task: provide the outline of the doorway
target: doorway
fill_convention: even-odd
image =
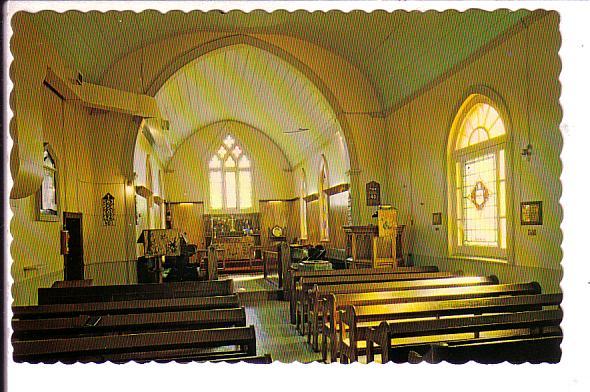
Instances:
[[[64,256],[64,280],[84,280],[83,242],[82,233],[82,214],[78,213],[64,212],[64,229],[68,231],[69,235],[68,244],[69,253]]]

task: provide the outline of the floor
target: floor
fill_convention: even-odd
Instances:
[[[305,336],[300,336],[293,325],[288,322],[289,318],[288,302],[269,299],[250,304],[246,304],[246,311],[247,323],[255,326],[257,341],[257,352],[260,354],[270,353],[273,360],[285,363],[289,363],[297,361],[303,363],[308,363],[316,361],[321,361],[321,353],[315,353],[308,344]]]
[[[233,274],[228,277],[234,280],[234,290],[239,294],[241,304],[245,306],[248,325],[254,325],[257,339],[257,353],[262,354],[270,353],[273,360],[288,363],[298,361],[302,363],[308,363],[321,360],[321,353],[315,353],[307,342],[306,337],[301,335],[296,331],[295,326],[289,323],[289,305],[287,301],[277,300],[277,292],[276,285],[264,279],[263,274],[243,274],[237,275]]]
[[[263,274],[255,273],[257,274],[233,274],[227,275],[227,277],[232,279],[234,283],[234,289],[236,293],[245,292],[268,291],[275,291],[276,287],[268,281],[264,279]],[[222,275],[222,279],[226,277]]]

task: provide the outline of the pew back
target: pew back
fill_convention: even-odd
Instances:
[[[415,273],[392,273],[373,275],[353,275],[335,276],[305,277],[301,278],[300,287],[296,292],[295,309],[294,313],[295,318],[295,322],[300,331],[304,332],[304,320],[306,312],[310,305],[309,296],[309,291],[316,286],[337,284],[346,285],[356,283],[386,282],[391,281],[404,281],[424,279],[439,279],[452,277],[456,276],[456,273],[448,272],[427,272],[421,273],[417,272]]]
[[[137,300],[127,301],[83,303],[75,304],[60,304],[29,306],[13,306],[13,319],[34,319],[58,317],[72,317],[81,315],[96,316],[111,314],[125,314],[155,312],[163,312],[227,308],[234,308],[239,306],[239,301],[237,295],[205,297],[191,297],[172,299]]]
[[[416,302],[408,304],[362,305],[346,305],[340,315],[340,333],[343,352],[347,358],[356,359],[357,341],[365,339],[369,329],[377,327],[381,321],[387,321],[392,327],[388,332],[390,336],[420,334],[422,329],[427,330],[429,321],[444,320],[453,320],[458,316],[466,314],[473,315],[496,313],[531,311],[541,310],[545,306],[555,306],[559,304],[562,298],[561,294],[535,294],[529,295],[504,296],[488,298],[465,298],[452,300]],[[380,343],[386,344],[381,338]],[[425,322],[424,326],[418,322]]]
[[[521,301],[512,308],[507,306],[497,308],[492,305],[489,311],[480,308],[478,314],[461,314],[457,317],[383,322],[377,327],[367,331],[367,361],[373,361],[375,346],[381,347],[383,364],[391,360],[393,349],[401,351],[406,358],[412,347],[439,345],[452,346],[456,344],[465,345],[468,350],[461,353],[475,360],[479,360],[477,348],[468,346],[477,345],[486,349],[487,358],[500,358],[490,354],[504,345],[501,355],[505,356],[502,360],[512,359],[513,351],[520,346],[526,352],[516,353],[516,357],[532,360],[540,359],[535,350],[541,352],[541,359],[547,352],[551,361],[559,347],[554,344],[561,340],[562,332],[559,326],[562,320],[563,314],[561,309],[541,309],[545,305],[553,306],[557,297],[551,298],[535,300],[531,298],[529,302],[530,308],[526,308],[525,301]],[[534,348],[534,340],[541,338],[547,346],[541,345]]]
[[[127,332],[149,332],[185,329],[197,329],[236,326],[246,326],[246,316],[244,308],[230,308],[228,309],[198,310],[171,312],[145,313],[93,316],[82,315],[73,317],[27,320],[12,320],[12,327],[13,331],[12,340],[36,339],[43,339],[61,337],[72,337]]]
[[[129,300],[174,298],[228,295],[233,294],[233,281],[229,279],[220,280],[188,282],[150,283],[142,284],[97,286],[75,287],[38,288],[38,305],[76,303],[101,302],[107,302]]]
[[[291,323],[295,323],[296,296],[297,284],[302,278],[307,278],[327,276],[327,277],[350,276],[356,276],[367,275],[372,276],[384,274],[399,273],[410,273],[433,272],[438,272],[438,267],[434,266],[413,266],[411,267],[402,267],[392,268],[388,267],[384,268],[371,268],[349,269],[332,270],[310,271],[289,270],[287,280],[288,284],[287,291],[288,300],[290,301],[290,311]]]
[[[347,306],[356,306],[360,312],[367,312],[376,311],[375,320],[386,317],[382,313],[391,309],[396,312],[395,304],[414,303],[429,301],[443,301],[504,296],[540,294],[541,286],[536,282],[513,284],[483,285],[462,287],[454,287],[432,288],[392,291],[388,292],[375,292],[344,294],[331,294],[326,297],[322,307],[324,326],[328,323],[329,327],[324,335],[322,349],[323,357],[326,358],[327,352],[327,340],[332,341],[332,357],[336,356],[338,352],[337,342],[338,343],[336,326],[341,322],[340,318],[345,311],[338,311]]]
[[[210,329],[124,334],[70,338],[61,338],[41,340],[29,340],[13,342],[14,354],[14,361],[19,362],[25,361],[34,362],[89,362],[143,360],[169,359],[184,358],[188,360],[198,360],[199,355],[206,360],[210,358],[212,354],[202,349],[224,346],[232,347],[223,353],[232,353],[235,345],[240,347],[239,352],[252,356],[256,354],[256,344],[254,326],[247,327],[221,328]]]

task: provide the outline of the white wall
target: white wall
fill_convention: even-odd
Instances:
[[[507,37],[504,41],[393,113],[387,118],[386,127],[389,135],[390,175],[386,192],[391,195],[393,205],[398,208],[400,222],[409,225],[406,239],[408,251],[413,253],[417,264],[435,264],[445,269],[460,270],[470,273],[495,273],[504,281],[538,280],[548,291],[559,291],[562,232],[560,226],[562,212],[559,202],[561,191],[560,175],[561,167],[559,156],[563,144],[559,128],[561,114],[559,104],[560,86],[558,80],[560,65],[558,54],[560,43],[557,14],[550,14],[532,24],[528,32],[523,30]],[[509,148],[507,152],[511,162],[512,192],[508,195],[512,205],[511,213],[513,222],[512,250],[507,264],[482,261],[449,259],[447,240],[447,163],[446,150],[451,124],[460,105],[470,92],[478,91],[484,93],[489,89],[502,98],[508,112],[509,132]],[[529,226],[521,226],[519,219],[520,201],[543,200],[543,226],[535,226],[536,236],[528,235]],[[431,226],[432,212],[442,212],[444,224],[439,227]],[[533,147],[533,154],[529,162],[519,154],[530,141]]]
[[[231,134],[251,161],[253,185],[253,210],[257,212],[258,206],[257,200],[288,199],[295,195],[291,178],[291,167],[281,150],[267,137],[261,132],[242,123],[230,121],[216,123],[196,132],[179,147],[167,166],[164,178],[164,186],[166,190],[167,200],[173,202],[185,202],[204,201],[206,213],[209,209],[209,197],[208,164],[210,159],[222,144],[223,140],[227,134]]]

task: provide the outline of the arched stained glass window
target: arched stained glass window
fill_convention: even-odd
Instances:
[[[213,210],[246,210],[252,208],[252,186],[251,165],[250,161],[243,151],[236,143],[235,139],[231,136],[227,135],[219,148],[209,161],[209,176],[210,208]]]
[[[327,163],[325,158],[322,154],[322,159],[319,178],[319,196],[320,218],[320,241],[329,241],[329,203],[328,196],[324,191],[329,188],[328,173]]]
[[[50,150],[49,145],[46,144],[44,148],[43,163],[43,179],[41,187],[37,194],[38,206],[38,219],[43,220],[55,221],[59,220],[58,211],[57,174],[57,167],[54,155]]]
[[[504,259],[508,256],[506,251],[509,241],[508,233],[507,196],[506,127],[501,115],[488,98],[480,95],[473,95],[464,103],[457,116],[452,132],[455,132],[456,140],[452,154],[450,173],[454,176],[449,183],[453,185],[449,203],[450,209],[449,230],[450,248],[453,254]]]
[[[300,238],[305,241],[308,237],[307,224],[307,208],[305,198],[307,195],[307,184],[305,171],[301,169],[300,195]]]

